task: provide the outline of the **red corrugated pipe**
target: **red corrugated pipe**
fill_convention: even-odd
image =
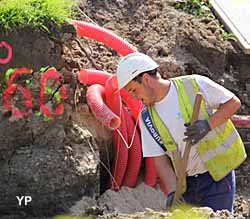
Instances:
[[[91,85],[94,84],[99,84],[103,86],[105,86],[106,80],[113,75],[111,74],[103,71],[91,69],[83,69],[79,71],[78,75],[78,79],[80,83],[85,84]]]
[[[128,142],[129,151],[128,152],[128,160],[127,169],[124,178],[123,184],[124,186],[133,187],[135,186],[137,181],[141,165],[142,157],[142,148],[141,143],[140,134],[137,128],[137,124],[135,124],[128,111],[125,107],[123,107],[123,111],[125,118],[127,126]]]
[[[88,85],[95,84],[99,84],[104,86],[106,82],[107,79],[113,75],[113,74],[108,73],[103,71],[88,69],[83,69],[79,71],[78,76],[78,80],[83,84],[90,84]],[[137,120],[140,112],[143,106],[142,102],[131,97],[131,95],[124,89],[123,88],[120,92],[122,99],[130,109],[135,120]]]
[[[112,130],[113,130],[119,127],[121,123],[120,117],[113,113],[107,106],[104,102],[105,96],[105,91],[103,86],[97,84],[91,85],[93,86],[88,87],[86,96],[87,102],[91,110],[96,118],[100,121],[107,127]]]
[[[115,190],[118,190],[122,184],[123,179],[126,171],[127,166],[128,154],[127,141],[128,143],[127,131],[126,122],[122,109],[122,104],[120,95],[115,85],[116,81],[115,80],[114,75],[106,79],[105,88],[106,104],[115,114],[121,118],[121,124],[119,128],[113,131],[114,147],[114,157],[112,165],[112,173],[113,179],[111,183],[111,187]]]
[[[99,26],[82,21],[72,20],[72,22],[77,31],[77,35],[87,37],[95,40],[99,42],[101,42],[107,46],[113,49],[118,53],[123,56],[137,51],[137,49],[131,44],[125,41],[125,40],[108,30]]]
[[[73,23],[74,24],[77,31],[77,34],[81,36],[85,36],[98,41],[101,42],[117,51],[120,54],[124,56],[130,53],[136,52],[138,50],[130,44],[124,41],[124,40],[113,33],[95,25],[86,23],[87,22],[82,22],[74,20]],[[108,79],[107,75],[99,74],[100,72],[92,74],[96,76],[91,79],[90,80],[90,76],[89,72],[84,71],[86,72],[80,72],[79,75],[79,81],[83,83],[84,79],[87,79],[89,83],[91,80],[95,83],[101,82],[102,80],[104,84],[104,77],[107,77],[106,80]],[[154,184],[153,187],[156,183],[157,179],[154,169],[154,164],[152,168],[151,162],[146,161],[146,169],[145,173],[146,175],[145,180],[150,183],[148,184]],[[137,120],[142,104],[138,106],[135,102],[131,103],[130,100],[133,98],[127,98],[126,93],[124,97],[122,92],[121,91],[122,99],[126,101],[126,103],[129,107],[135,119]],[[82,73],[86,74],[87,72],[87,77]],[[148,172],[147,168],[149,168]],[[148,179],[152,178],[152,180]],[[152,181],[156,182],[152,183]],[[98,80],[97,78],[98,75]]]
[[[148,185],[153,187],[156,186],[157,182],[157,178],[158,178],[156,173],[154,161],[152,157],[149,157],[145,158],[145,165],[144,178],[144,182]]]
[[[135,119],[136,122],[138,118],[143,107],[143,103],[142,102],[138,100],[133,98],[125,89],[121,89],[120,94],[122,98],[123,102],[124,101],[131,111],[134,119]]]
[[[127,166],[123,182],[123,185],[131,187],[134,187],[137,181],[138,176],[141,163],[142,156],[141,147],[140,135],[135,124],[132,119],[126,108],[122,105],[119,91],[118,90],[116,77],[117,76],[113,75],[108,78],[105,85],[105,89],[107,101],[109,100],[109,104],[107,104],[110,108],[114,112],[118,115],[121,115],[122,120],[121,123],[121,127],[117,130],[114,131],[125,139],[124,143],[128,151],[128,159]],[[122,151],[120,156],[123,156]],[[122,128],[123,122],[124,126]]]
[[[108,78],[112,76],[113,75],[102,71],[86,69],[85,70],[81,70],[78,75],[78,79],[81,83],[86,84],[91,84],[98,83],[103,85],[106,81]],[[157,178],[155,169],[154,164],[153,158],[146,158],[145,161],[145,168],[144,179],[145,183],[151,186],[155,186],[157,182]],[[139,114],[138,110],[138,106],[134,103],[136,103],[136,101],[132,104],[128,104],[128,100],[134,99],[130,98],[125,98],[126,101],[127,99],[127,103],[126,104],[131,106],[135,105],[135,108],[131,108],[131,111],[134,116],[137,116],[136,118],[138,119],[138,114]],[[128,95],[126,93],[126,92],[123,92],[124,96]],[[140,104],[140,101],[138,101],[137,104]]]

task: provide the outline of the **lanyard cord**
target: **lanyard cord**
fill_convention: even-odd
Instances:
[[[114,130],[117,131],[119,135],[125,144],[125,147],[126,145],[127,149],[130,149],[132,147],[132,143],[133,143],[137,127],[139,120],[140,114],[138,114],[134,128],[132,138],[129,146],[128,144],[124,138],[123,134],[121,133],[119,129]],[[142,104],[141,102],[140,105],[140,109],[142,105]],[[120,114],[121,116],[121,112],[120,110]]]

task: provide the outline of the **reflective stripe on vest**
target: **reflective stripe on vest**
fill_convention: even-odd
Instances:
[[[158,133],[159,133],[163,143],[166,149],[166,151],[170,152],[172,155],[171,159],[174,169],[176,176],[178,177],[180,173],[181,167],[181,156],[178,150],[177,145],[174,140],[164,123],[162,121],[158,114],[153,106],[149,106],[147,107],[151,117],[152,122],[153,122],[155,128],[156,128]],[[186,190],[186,180],[183,180],[182,188],[182,192],[183,194]]]
[[[198,143],[197,150],[206,167],[210,173],[214,180],[218,181],[228,174],[232,170],[234,169],[242,163],[246,157],[245,149],[240,137],[238,133],[230,120],[227,121],[227,122],[219,126],[212,130]],[[193,111],[192,107],[194,103],[196,93],[200,90],[193,75],[179,77],[173,80],[177,90],[181,113],[184,121],[189,123]],[[199,119],[208,119],[209,116],[206,110],[204,102],[202,101],[200,114],[199,115]]]
[[[245,149],[240,137],[238,133],[230,120],[227,121],[227,122],[219,126],[212,130],[199,142],[197,146],[197,150],[200,156],[213,179],[217,181],[221,179],[238,166],[243,162],[246,157]],[[187,123],[191,121],[191,117],[193,112],[193,106],[195,99],[196,93],[200,90],[193,75],[188,75],[174,78],[173,81],[176,87],[177,91],[181,114],[184,122]],[[160,135],[164,144],[168,151],[172,151],[176,149],[176,145],[168,130],[163,123],[159,117],[159,116],[153,107],[148,107],[152,120]],[[199,114],[199,119],[208,119],[209,116],[206,110],[204,102],[202,100],[201,106],[201,110]]]

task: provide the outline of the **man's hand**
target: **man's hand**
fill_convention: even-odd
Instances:
[[[185,203],[185,201],[183,197],[182,196],[174,202],[175,191],[170,193],[169,193],[167,197],[166,204],[166,208],[169,209],[177,205]]]
[[[187,126],[186,131],[184,134],[187,136],[184,140],[185,141],[190,141],[191,143],[191,145],[195,145],[199,141],[211,130],[210,126],[207,120],[197,120],[194,124],[190,125],[189,126],[185,124]]]

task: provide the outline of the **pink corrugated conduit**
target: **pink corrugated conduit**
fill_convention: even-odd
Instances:
[[[80,71],[78,75],[78,79],[81,83],[86,84],[91,84],[89,85],[96,83],[101,85],[105,85],[106,81],[111,77],[112,77],[112,74],[97,70],[96,70],[85,69]],[[146,158],[145,161],[145,170],[144,179],[145,183],[151,186],[155,186],[157,183],[157,179],[153,158]],[[142,107],[143,106],[141,102],[134,99],[123,89],[121,92],[122,98],[126,104],[127,104],[131,111],[135,119],[138,119],[139,114]],[[142,158],[139,155],[141,152],[137,155],[136,154],[132,155],[133,151],[128,155],[131,156],[131,163],[133,163],[135,159],[141,160],[140,159]],[[126,184],[133,185],[134,185],[134,181],[133,183],[134,178],[132,176],[132,181],[128,175],[127,178],[130,180],[126,180]],[[138,139],[140,139],[139,133],[135,136],[136,140],[134,138],[134,142],[138,142]],[[141,147],[141,141],[139,141],[140,143],[140,149]],[[136,166],[140,165],[137,162]],[[134,149],[138,151],[138,148]],[[134,171],[135,173],[136,171],[136,167]],[[119,186],[119,183],[117,183],[117,186]],[[118,181],[120,180],[119,178]]]
[[[88,85],[95,84],[99,84],[103,86],[105,85],[107,79],[112,76],[112,74],[102,71],[98,70],[88,69],[83,69],[79,71],[78,75],[78,79],[81,83],[86,84],[90,84]],[[124,89],[123,88],[120,92],[122,99],[130,109],[135,120],[137,120],[141,110],[143,106],[142,102],[138,100],[132,98],[132,96]]]
[[[115,75],[113,75],[106,80],[105,87],[106,104],[115,114],[121,118],[121,124],[119,128],[114,131],[113,130],[114,148],[114,157],[112,165],[112,175],[114,179],[111,183],[111,187],[115,190],[118,190],[122,184],[123,179],[126,171],[127,166],[128,154],[127,144],[128,140],[127,133],[126,121],[124,117],[124,115],[122,111],[122,105],[121,98],[116,86],[116,80]]]
[[[130,53],[136,52],[137,50],[134,46],[127,42],[125,40],[108,30],[103,28],[96,25],[81,21],[73,20],[72,22],[76,29],[77,33],[77,35],[87,37],[96,40],[96,41],[101,42],[107,46],[113,49],[118,53],[123,56],[124,56]]]
[[[139,172],[141,164],[142,155],[141,148],[141,143],[139,133],[136,128],[136,126],[126,108],[122,105],[120,95],[118,90],[116,77],[117,76],[113,75],[107,79],[105,86],[105,91],[107,104],[114,113],[121,116],[121,124],[120,128],[114,131],[114,137],[120,136],[118,137],[124,140],[121,142],[120,140],[120,153],[115,153],[120,156],[126,157],[128,152],[128,159],[124,178],[122,185],[133,187],[135,186]],[[120,165],[119,172],[123,170],[124,167],[119,164],[123,162],[119,162],[115,165]],[[126,151],[123,149],[126,148]]]
[[[129,149],[128,161],[127,168],[124,179],[124,184],[132,187],[135,185],[141,162],[141,143],[139,133],[136,129],[131,129],[132,124],[134,122],[127,111],[126,107],[115,108],[118,106],[114,106],[117,113],[119,109],[120,111],[116,116],[121,115],[121,124],[126,123],[126,132],[128,136],[130,145],[126,144]],[[78,35],[90,38],[96,40],[113,49],[118,53],[123,56],[137,51],[137,49],[115,34],[105,29],[98,26],[81,21],[72,20],[72,22],[76,29]],[[78,79],[82,84],[99,84],[105,86],[106,81],[111,77],[111,74],[104,72],[96,70],[82,70],[79,72]],[[143,106],[142,102],[134,99],[123,88],[120,93],[122,99],[130,109],[133,116],[137,124],[140,112]],[[144,180],[148,185],[155,186],[157,182],[157,178],[152,157],[146,159],[145,175]],[[113,96],[107,97],[106,101],[111,102],[107,105],[112,106],[109,104],[114,104],[114,98],[119,98],[113,94]],[[115,132],[119,132],[119,138],[123,135],[123,140],[125,135],[123,124],[122,127]],[[119,164],[120,161],[117,160],[117,165],[121,165],[122,168],[121,173],[117,173],[121,175],[124,170],[125,164],[125,159],[124,157],[123,164]],[[120,183],[121,177],[114,177],[118,181],[116,186],[119,187]],[[106,95],[109,91],[105,89]],[[118,135],[115,134],[116,138],[118,138]],[[122,151],[124,148],[122,145]],[[132,134],[131,130],[134,132]],[[125,157],[127,156],[125,153]]]
[[[149,157],[148,157],[146,158],[145,159],[145,165],[144,178],[144,182],[148,185],[153,187],[156,186],[157,182],[157,177],[153,158]]]
[[[138,100],[133,98],[125,89],[121,89],[120,94],[122,98],[123,102],[124,101],[131,111],[133,116],[135,120],[137,120],[143,107],[143,103],[142,102]]]
[[[97,84],[88,87],[86,96],[87,102],[91,110],[97,119],[102,122],[105,126],[112,130],[116,129],[120,126],[121,122],[120,117],[115,114],[108,108],[104,102],[104,98],[105,92],[103,87]]]
[[[103,86],[105,86],[106,81],[110,76],[111,78],[112,74],[102,71],[98,70],[88,69],[83,69],[79,71],[78,76],[78,80],[81,82],[79,83],[91,85],[94,84],[99,84]]]
[[[127,169],[124,178],[123,185],[126,186],[130,187],[134,187],[136,184],[140,169],[141,165],[142,157],[142,151],[140,135],[136,125],[131,117],[131,116],[128,111],[124,106],[123,109],[123,113],[126,121],[128,138],[128,147],[129,149],[128,154],[128,158]]]

